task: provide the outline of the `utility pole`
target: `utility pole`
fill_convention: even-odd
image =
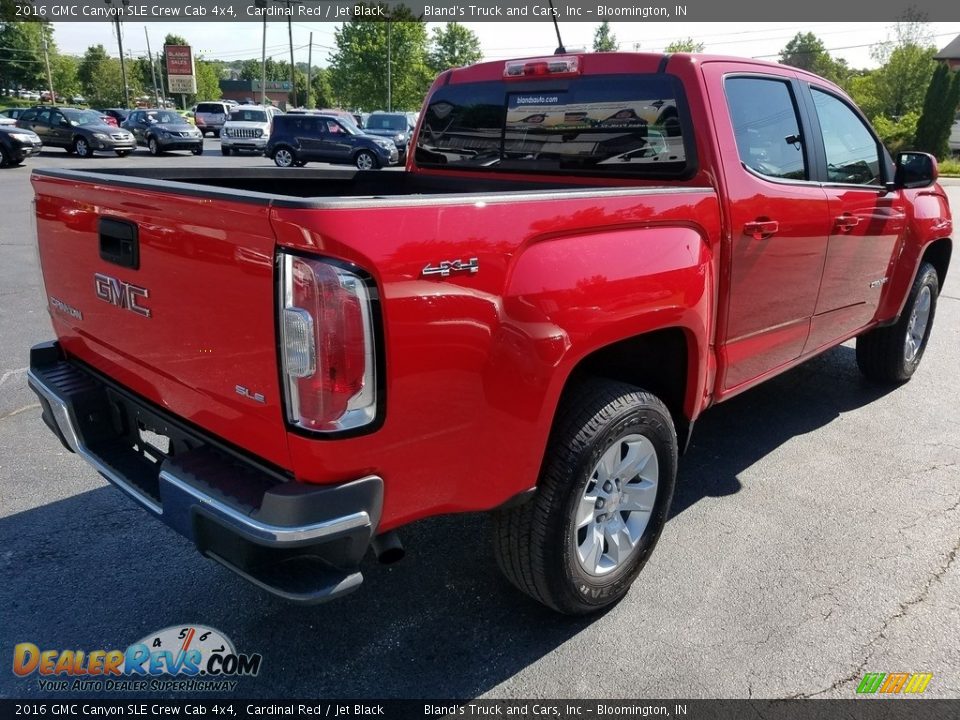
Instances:
[[[261,105],[266,107],[266,48],[267,24],[266,1],[262,0],[263,3],[261,7],[264,9],[263,24],[262,54],[261,81]]]
[[[41,25],[41,33],[48,85],[48,90],[50,94],[50,103],[55,106],[56,104],[56,97],[52,80],[52,76],[50,67],[46,31],[46,24]]]
[[[392,113],[392,31],[391,33],[392,18],[387,18],[387,25],[388,52],[387,65],[387,111]]]
[[[129,91],[126,75],[125,66],[125,61],[122,42],[121,17],[122,12],[121,8],[117,7],[118,12],[114,17],[120,57],[121,71],[125,103],[125,108],[130,108]],[[130,0],[121,0],[123,8],[129,6]],[[112,0],[104,0],[104,2],[112,7]]]
[[[294,61],[294,53],[292,35],[292,18],[290,10],[291,6],[291,0],[287,0],[287,4],[288,12],[287,16],[288,20],[288,30],[290,54],[290,69],[291,91],[291,100],[293,108],[297,106],[297,98]]]
[[[153,59],[147,27],[144,24],[144,29],[148,54],[148,59],[150,63],[151,72],[155,96],[155,101],[158,106],[163,106],[160,99],[160,94],[158,89],[156,73]]]
[[[312,41],[313,33],[311,30],[309,37],[308,64],[306,95],[306,104],[309,108],[310,102],[310,96],[312,84]]]

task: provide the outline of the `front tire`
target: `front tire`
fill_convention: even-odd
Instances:
[[[127,157],[130,153],[132,151],[126,150],[117,150],[115,152],[117,156],[123,158],[123,157]]]
[[[494,547],[498,565],[512,584],[536,600],[564,614],[581,615],[602,611],[622,599],[650,556],[665,524],[675,484],[678,448],[677,437],[669,411],[658,398],[631,385],[603,379],[587,379],[567,395],[559,409],[535,497],[523,505],[494,513]]]
[[[227,147],[222,147],[221,145],[221,152],[223,156],[230,156],[232,151],[231,152],[231,148]]]
[[[148,140],[147,145],[150,155],[157,156],[161,153],[160,148],[156,138],[150,137]]]
[[[87,158],[92,157],[93,153],[88,141],[83,137],[74,139],[73,150],[79,158]]]
[[[939,291],[939,279],[935,269],[930,263],[922,262],[899,320],[891,326],[875,328],[858,337],[856,344],[856,359],[861,373],[871,381],[887,384],[898,384],[908,381],[918,367],[928,343],[934,319]]]
[[[354,162],[356,167],[360,170],[370,170],[377,169],[379,166],[377,159],[370,151],[362,150],[355,156]]]
[[[10,155],[4,147],[0,145],[0,168],[5,168],[12,165],[12,160]]]
[[[203,146],[198,146],[200,147],[193,148],[191,152],[194,156],[198,156],[203,154],[204,150]]]

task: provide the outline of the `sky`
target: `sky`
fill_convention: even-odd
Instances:
[[[705,43],[705,52],[776,60],[777,52],[800,30],[817,34],[834,56],[846,59],[852,67],[869,68],[875,65],[870,56],[870,46],[888,39],[892,27],[891,23],[862,23],[814,22],[798,27],[796,23],[724,23],[614,22],[610,24],[622,50],[660,51],[673,40],[689,37]],[[258,22],[226,23],[148,23],[126,22],[123,26],[124,49],[128,56],[146,55],[144,28],[148,28],[152,50],[157,53],[167,32],[182,35],[194,46],[195,55],[226,61],[260,57],[263,27]],[[552,23],[544,22],[493,22],[463,23],[478,35],[486,60],[552,53],[556,45]],[[80,55],[92,44],[103,44],[111,54],[117,55],[117,46],[112,24],[108,22],[54,23],[56,40],[61,52]],[[294,23],[292,28],[296,62],[307,62],[310,33],[313,32],[313,63],[320,66],[327,66],[337,23]],[[597,23],[567,22],[559,26],[567,49],[590,48]],[[280,61],[289,57],[288,30],[285,20],[271,20],[267,26],[267,54]],[[933,43],[940,49],[960,33],[960,23],[929,23]]]

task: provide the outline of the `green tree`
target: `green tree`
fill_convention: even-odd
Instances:
[[[893,50],[887,63],[877,70],[872,76],[874,80],[874,92],[879,102],[881,112],[893,118],[912,112],[918,112],[922,109],[925,93],[937,64],[933,57],[936,51],[934,47],[923,47],[916,45],[907,45]]]
[[[335,31],[336,50],[331,54],[329,71],[331,88],[335,97],[341,104],[354,109],[390,108],[398,110],[419,109],[433,76],[427,64],[427,32],[425,23],[418,21],[372,21],[350,20]],[[391,81],[388,89],[388,48],[392,63]]]
[[[839,84],[845,81],[850,72],[845,61],[832,58],[826,49],[821,39],[811,32],[799,32],[784,46],[779,55],[779,63],[806,70]]]
[[[289,63],[274,61],[271,57],[267,57],[265,64],[267,81],[289,81]],[[261,81],[263,67],[260,59],[252,59],[243,61],[240,67],[239,77],[243,80],[256,81]]]
[[[619,50],[619,44],[616,39],[610,28],[609,22],[605,21],[599,25],[594,34],[593,47],[593,52],[610,52]]]
[[[871,75],[873,82],[872,91],[878,103],[879,112],[895,119],[908,113],[921,111],[926,91],[936,67],[936,61],[932,58],[936,52],[925,16],[909,11],[894,25],[893,36],[871,48],[871,57],[882,66]]]
[[[122,106],[125,100],[119,59],[109,57],[104,47],[98,44],[88,48],[78,65],[77,74],[84,95],[91,106]],[[143,93],[140,80],[134,73],[130,73],[127,78],[131,97],[135,97]]]
[[[311,88],[310,107],[321,108],[331,107],[335,105],[330,85],[330,78],[329,71],[325,68],[314,68],[311,80]]]
[[[948,157],[949,153],[948,141],[957,108],[960,103],[960,73],[952,73],[946,64],[938,64],[925,95],[922,114],[917,124],[914,147],[918,150],[930,153],[940,158]]]
[[[55,51],[52,39],[53,35],[52,27],[46,23],[33,22],[3,21],[0,25],[0,87],[35,89],[45,88],[47,84],[45,71],[43,51],[43,34],[46,33],[49,46]]]
[[[699,53],[704,51],[704,43],[696,41],[689,37],[685,39],[673,41],[665,48],[664,52],[671,53],[678,53],[682,52],[691,53]]]
[[[78,61],[76,57],[57,53],[50,58],[52,81],[56,93],[65,98],[81,94],[81,87],[78,75]]]
[[[212,100],[218,99],[222,97],[222,93],[219,86],[220,74],[217,65],[200,58],[195,61],[195,69],[197,89],[197,93],[192,98],[188,97],[188,102]]]
[[[479,39],[475,33],[462,24],[451,22],[442,27],[435,27],[432,32],[428,57],[428,63],[432,73],[437,74],[450,68],[461,67],[478,62],[483,56]]]

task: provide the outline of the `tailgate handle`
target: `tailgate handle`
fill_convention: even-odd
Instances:
[[[99,254],[100,258],[110,263],[123,267],[134,269],[139,269],[139,249],[138,226],[134,223],[124,220],[105,217],[101,217],[99,221]]]

